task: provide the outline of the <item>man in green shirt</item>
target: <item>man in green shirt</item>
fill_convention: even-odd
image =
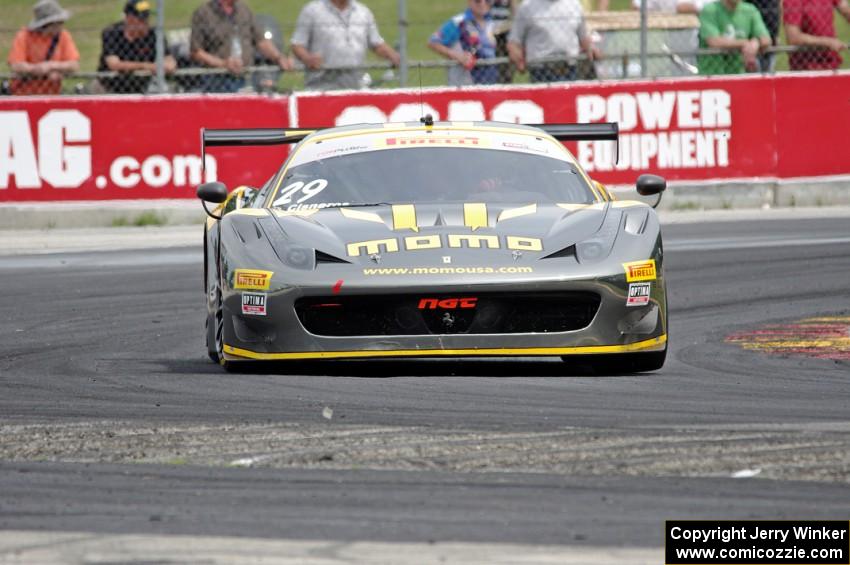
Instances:
[[[728,53],[713,55],[703,55],[698,57],[699,70],[701,74],[733,74],[758,71],[757,54],[771,45],[770,35],[758,10],[753,4],[739,0],[717,0],[704,6],[699,16],[700,24],[700,47],[730,49]]]

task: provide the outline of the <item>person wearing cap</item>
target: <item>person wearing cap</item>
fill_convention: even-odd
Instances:
[[[190,47],[193,60],[207,67],[225,69],[229,73],[222,75],[208,75],[203,78],[199,89],[206,92],[236,92],[245,86],[246,82],[244,77],[245,69],[254,63],[255,49],[260,51],[265,57],[273,61],[284,71],[292,70],[293,64],[292,58],[279,52],[272,40],[265,37],[256,22],[253,13],[243,0],[208,0],[195,10],[192,19]]]
[[[15,76],[10,86],[13,95],[60,94],[63,76],[79,71],[79,53],[69,32],[62,27],[70,17],[71,13],[62,8],[56,0],[39,0],[33,7],[34,19],[16,34],[8,59],[8,63]]]
[[[124,8],[124,20],[111,25],[102,31],[102,51],[97,71],[111,71],[120,73],[118,77],[100,77],[99,82],[108,93],[144,93],[148,89],[152,74],[156,72],[156,31],[148,24],[151,11],[151,4],[149,0],[128,0]],[[165,72],[171,74],[176,68],[176,63],[173,57],[165,56],[163,62]],[[140,71],[145,74],[133,74]]]

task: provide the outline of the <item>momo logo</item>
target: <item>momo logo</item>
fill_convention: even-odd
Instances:
[[[399,252],[402,248],[407,251],[412,251],[444,248],[503,249],[533,252],[543,251],[542,239],[520,236],[504,236],[477,234],[448,234],[443,237],[437,234],[431,235],[418,235],[401,238],[388,238],[351,243],[347,245],[348,256],[356,257],[362,254],[367,255]]]
[[[428,298],[424,298],[420,300],[418,307],[419,310],[454,309],[470,309],[475,308],[477,301],[477,297],[471,297],[469,298],[450,298],[446,299]]]

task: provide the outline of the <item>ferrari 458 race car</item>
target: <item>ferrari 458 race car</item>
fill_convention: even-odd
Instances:
[[[638,201],[615,201],[604,186],[591,180],[560,141],[617,139],[617,124],[576,124],[529,126],[489,122],[434,122],[426,118],[422,122],[337,127],[318,130],[203,130],[204,151],[209,146],[296,144],[278,171],[262,188],[229,190],[218,181],[198,187],[201,200],[218,204],[207,223],[205,245],[205,285],[208,303],[207,344],[210,357],[230,370],[243,361],[405,357],[560,356],[566,361],[636,371],[660,369],[666,355],[667,315],[660,227],[654,209]],[[660,195],[666,184],[660,176],[644,175],[637,180],[638,193]]]

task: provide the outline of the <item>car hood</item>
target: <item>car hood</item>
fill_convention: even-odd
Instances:
[[[588,238],[598,231],[608,213],[618,213],[607,203],[579,204],[418,203],[414,205],[402,204],[335,208],[289,212],[274,210],[272,214],[290,242],[316,249],[320,254],[354,263],[374,262],[377,254],[383,263],[410,263],[415,253],[416,261],[423,261],[428,256],[444,256],[450,254],[471,263],[493,262],[497,256],[509,261],[514,251],[545,256],[550,255]]]

